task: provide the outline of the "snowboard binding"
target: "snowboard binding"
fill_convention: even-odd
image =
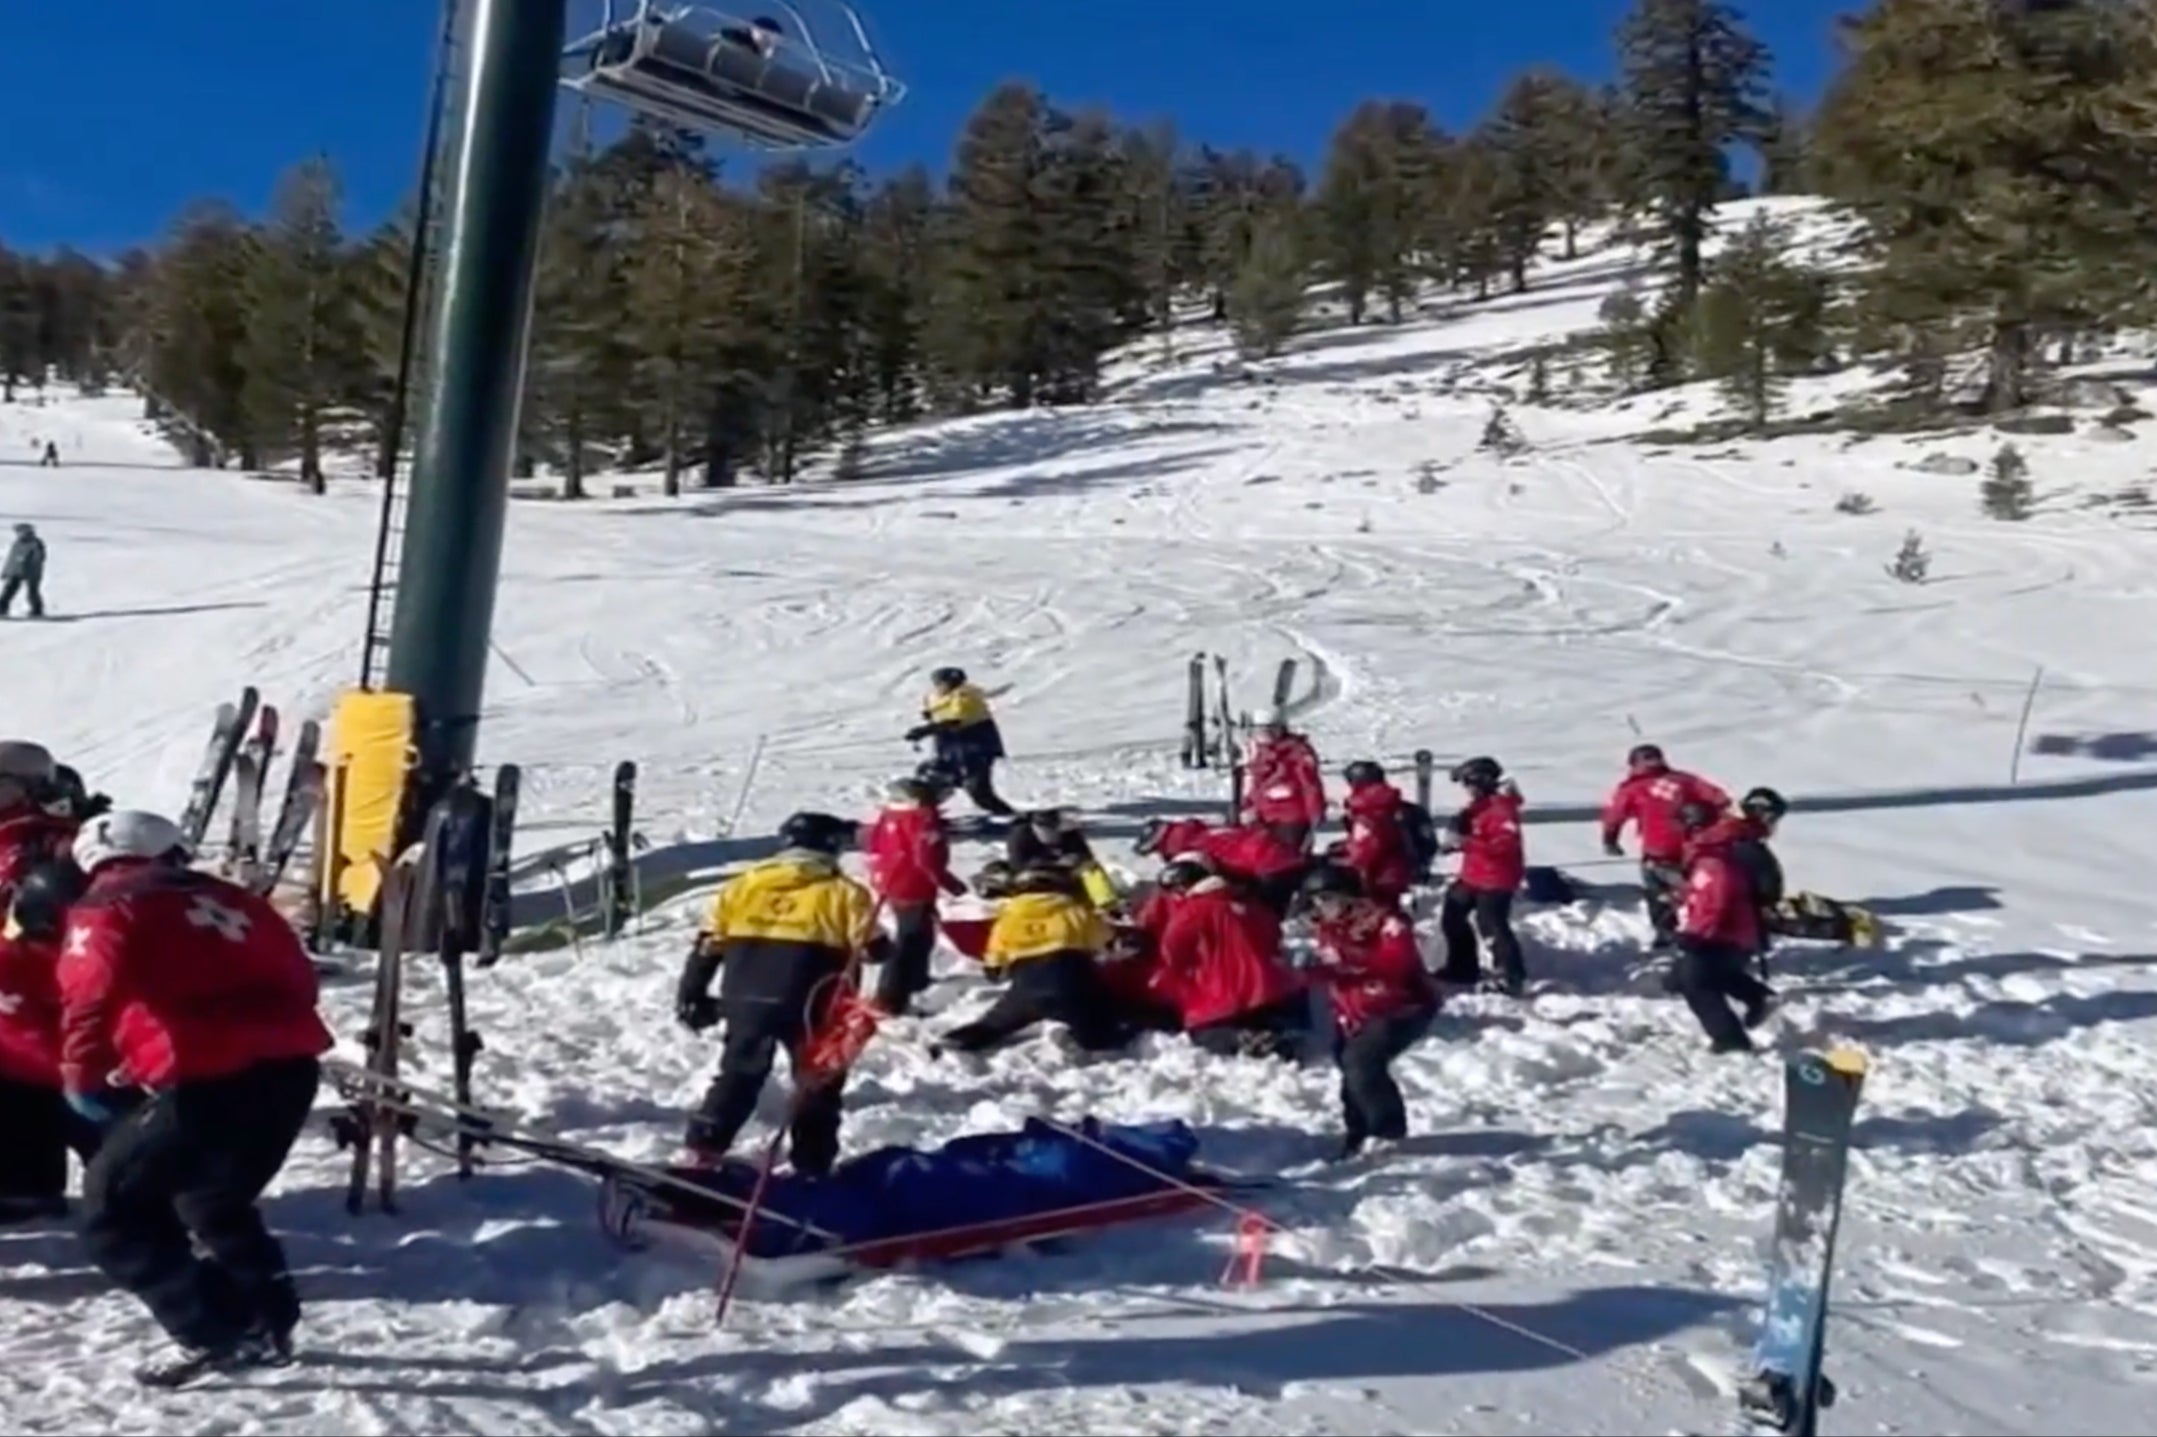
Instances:
[[[1798,1399],[1797,1380],[1787,1373],[1771,1371],[1754,1374],[1739,1388],[1740,1409],[1746,1418],[1765,1430],[1783,1433],[1796,1432],[1803,1408]],[[1815,1410],[1827,1410],[1834,1406],[1837,1394],[1834,1383],[1823,1374],[1818,1378],[1814,1404]]]

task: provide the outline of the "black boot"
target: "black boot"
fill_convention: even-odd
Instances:
[[[252,1330],[233,1341],[213,1348],[180,1347],[172,1356],[137,1367],[134,1375],[141,1385],[168,1390],[184,1387],[207,1377],[232,1374],[265,1367],[281,1366],[291,1361],[289,1338],[281,1345],[265,1331]]]

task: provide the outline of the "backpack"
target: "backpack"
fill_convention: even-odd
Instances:
[[[1730,856],[1747,878],[1755,905],[1763,910],[1772,909],[1784,900],[1784,880],[1780,863],[1764,842],[1756,839],[1740,839],[1731,845]]]
[[[1426,877],[1441,851],[1436,824],[1430,812],[1424,806],[1404,799],[1398,807],[1396,817],[1417,878]]]

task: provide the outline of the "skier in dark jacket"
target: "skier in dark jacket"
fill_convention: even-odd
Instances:
[[[680,978],[676,1001],[677,1019],[694,1032],[727,1020],[719,1071],[689,1125],[688,1147],[700,1160],[715,1161],[725,1154],[753,1113],[778,1051],[786,1049],[799,1091],[790,1134],[791,1163],[795,1171],[811,1177],[828,1173],[838,1156],[843,1077],[809,1085],[802,1070],[808,1043],[824,1022],[842,976],[858,954],[866,961],[890,962],[892,945],[874,927],[875,903],[867,889],[840,871],[837,856],[856,839],[856,824],[828,814],[798,813],[780,827],[781,851],[722,886]],[[722,986],[716,1000],[708,992],[715,976]]]
[[[1095,856],[1083,831],[1058,808],[1029,811],[1006,837],[1005,861],[1014,872],[1050,866],[1076,869],[1094,861]]]
[[[17,593],[25,594],[30,618],[43,618],[45,610],[41,587],[47,555],[45,543],[29,522],[19,522],[14,527],[15,538],[0,565],[0,617],[7,617]]]
[[[1006,755],[1000,730],[982,691],[968,680],[963,669],[947,666],[932,671],[932,686],[921,711],[923,722],[905,733],[909,743],[927,738],[934,741],[936,760],[955,774],[970,799],[985,813],[1008,818],[1016,811],[996,793],[993,783],[993,766]]]

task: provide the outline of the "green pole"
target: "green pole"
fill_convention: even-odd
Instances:
[[[473,761],[499,573],[525,366],[534,275],[549,180],[549,150],[566,16],[564,0],[463,0],[466,76],[441,230],[442,297],[431,334],[428,403],[407,499],[385,687],[414,697],[420,715],[420,786],[427,793]]]

